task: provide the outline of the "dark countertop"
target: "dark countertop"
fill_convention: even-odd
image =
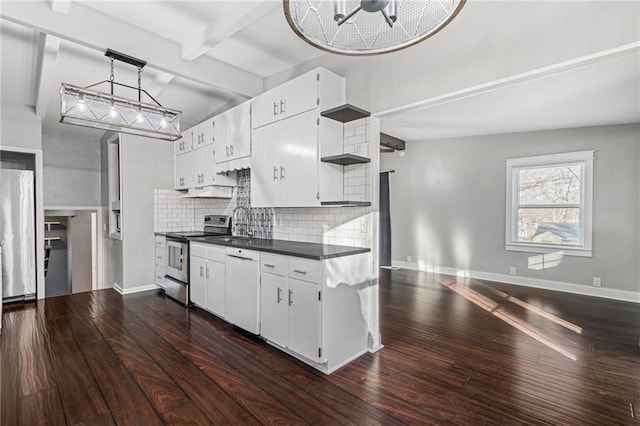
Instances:
[[[280,254],[319,260],[370,252],[371,248],[345,246],[282,240],[278,240],[242,237],[195,237],[188,240],[198,242],[225,246]]]

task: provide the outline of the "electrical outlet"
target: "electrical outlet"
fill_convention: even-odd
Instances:
[[[408,255],[410,256],[407,256],[407,262],[410,263],[412,262],[412,256]]]
[[[368,221],[366,217],[363,217],[361,220],[361,232],[363,233],[367,233],[369,228],[368,223]]]
[[[511,266],[509,270],[510,275],[516,275],[516,267]]]
[[[599,277],[593,277],[593,286],[596,287],[601,287],[601,278]]]

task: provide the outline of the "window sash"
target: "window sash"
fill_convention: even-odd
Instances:
[[[505,244],[505,249],[510,250],[545,253],[565,248],[566,255],[591,256],[592,227],[593,166],[594,150],[509,159],[506,160],[507,176],[507,209],[506,216],[507,222]],[[519,204],[520,198],[520,192],[519,171],[523,169],[551,168],[580,165],[581,174],[580,189],[580,203],[547,204]],[[555,209],[568,208],[579,209],[579,245],[523,242],[518,239],[518,215],[520,210],[525,208],[532,209]]]

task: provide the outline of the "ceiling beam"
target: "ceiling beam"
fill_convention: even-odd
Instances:
[[[381,148],[383,147],[387,148],[391,150],[405,150],[405,141],[390,135],[380,132],[380,144]]]
[[[182,58],[191,62],[207,52],[217,44],[239,32],[265,15],[275,8],[280,6],[279,2],[269,1],[263,1],[254,6],[249,10],[233,19],[225,20],[221,22],[212,23],[205,28],[198,31],[181,46],[182,52]],[[248,7],[249,3],[245,3],[241,7]]]
[[[49,0],[50,7],[52,11],[65,15],[67,15],[71,4],[71,0]]]
[[[181,47],[178,43],[156,36],[149,32],[88,8],[76,2],[67,15],[52,12],[45,2],[25,1],[23,2],[3,2],[0,14],[2,18],[41,32],[91,48],[103,53],[109,48],[146,60],[149,66],[161,71],[247,98],[252,98],[263,91],[263,81],[261,77],[206,56],[202,56],[193,61],[186,61],[181,58]]]
[[[48,35],[44,33],[40,33],[38,43],[38,55],[36,65],[34,87],[34,94],[35,114],[42,117],[46,112],[50,92],[56,93],[55,88],[51,87],[54,83],[53,77],[61,41],[58,37]]]

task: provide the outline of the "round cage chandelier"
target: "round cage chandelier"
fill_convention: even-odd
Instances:
[[[303,40],[316,47],[332,53],[357,56],[380,54],[403,49],[426,39],[436,33],[450,22],[460,11],[467,0],[284,0],[283,5],[286,18],[291,27]]]

